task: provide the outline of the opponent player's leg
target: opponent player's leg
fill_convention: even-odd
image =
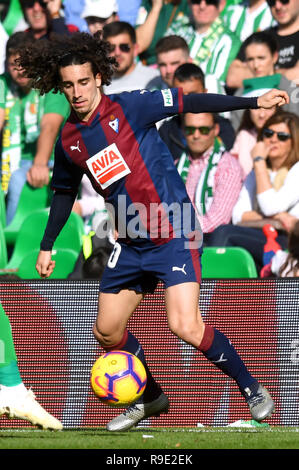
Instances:
[[[274,410],[274,403],[267,390],[261,385],[257,381],[249,372],[244,363],[227,337],[218,330],[204,323],[199,310],[199,284],[191,282],[171,286],[166,289],[166,306],[169,324],[171,331],[183,340],[200,350],[208,360],[212,362],[227,375],[235,380],[242,394],[248,403],[253,419],[260,421],[270,416]]]
[[[22,381],[17,362],[17,357],[15,352],[10,323],[0,303],[0,416],[5,414],[10,418],[14,418],[27,420],[34,424],[46,429],[62,429],[62,424],[55,418],[51,415],[35,400],[35,396],[31,390],[27,390]]]
[[[143,349],[137,338],[127,329],[127,323],[130,317],[137,307],[142,299],[143,295],[132,290],[123,289],[118,293],[100,293],[99,300],[99,307],[98,316],[94,328],[94,335],[106,351],[119,350],[123,350],[131,353],[137,356],[141,361],[146,369],[147,377],[147,384],[144,392],[142,396],[135,404],[131,406],[123,413],[115,418],[107,424],[108,431],[123,431],[135,426],[141,419],[168,411],[168,400],[152,376],[147,365]]]

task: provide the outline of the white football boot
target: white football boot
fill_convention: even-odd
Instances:
[[[25,420],[44,429],[59,430],[63,429],[62,423],[46,411],[36,400],[36,398],[33,392],[24,388],[24,392],[14,393],[13,392],[14,387],[4,387],[0,385],[0,416],[5,415],[9,418],[14,419],[12,418]]]
[[[169,401],[166,395],[162,392],[159,397],[151,402],[147,403],[136,403],[127,408],[124,412],[113,419],[107,424],[106,429],[109,431],[125,431],[138,424],[142,420],[149,417],[154,416],[159,416],[160,414],[167,413],[169,409]]]

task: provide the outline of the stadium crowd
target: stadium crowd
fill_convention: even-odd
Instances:
[[[204,234],[204,246],[242,246],[252,253],[260,275],[263,265],[263,253],[266,240],[262,225],[270,222],[277,231],[277,240],[282,251],[287,250],[288,237],[299,219],[299,195],[295,181],[299,166],[298,107],[299,61],[299,5],[297,0],[132,0],[63,0],[1,0],[0,5],[0,99],[1,162],[1,189],[5,203],[1,210],[7,210],[2,216],[7,226],[13,222],[24,183],[38,188],[50,184],[54,145],[60,130],[69,113],[69,106],[63,94],[50,92],[42,96],[30,86],[30,79],[25,77],[17,63],[19,46],[35,41],[50,40],[53,34],[72,34],[76,31],[83,31],[92,35],[102,29],[103,38],[111,44],[111,54],[119,64],[110,85],[102,87],[106,95],[138,89],[163,90],[173,87],[182,87],[184,94],[197,93],[217,93],[241,96],[259,96],[274,87],[288,92],[291,101],[281,109],[233,111],[217,115],[211,113],[179,115],[156,124],[162,139],[170,150],[200,220]],[[84,219],[86,232],[95,229],[107,216],[103,199],[95,193],[88,180],[83,178],[80,194],[72,209]]]

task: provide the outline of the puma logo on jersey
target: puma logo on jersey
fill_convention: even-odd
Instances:
[[[72,151],[77,150],[81,153],[81,151],[79,147],[79,143],[80,143],[78,139],[77,144],[76,146],[70,146],[70,150]]]
[[[113,143],[90,158],[86,162],[88,168],[95,179],[100,185],[102,189],[109,187],[113,183],[117,181],[127,175],[131,172],[128,166],[115,143]]]
[[[176,271],[180,271],[184,273],[186,276],[187,274],[185,270],[185,268],[186,264],[184,264],[182,268],[175,266],[172,267],[172,271],[174,272]]]

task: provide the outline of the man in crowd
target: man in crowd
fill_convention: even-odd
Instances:
[[[62,0],[21,0],[20,3],[23,11],[24,17],[29,26],[28,32],[36,39],[49,38],[51,33],[51,32],[59,34],[68,34],[69,30],[65,22],[64,18],[60,13]]]
[[[138,54],[138,45],[136,42],[136,34],[134,28],[127,22],[116,21],[105,25],[103,32],[103,38],[111,44],[111,56],[115,58],[117,62],[117,69],[116,67],[110,86],[104,86],[104,92],[107,94],[118,93],[124,91],[129,91],[146,88],[151,80],[159,75],[158,70],[145,66],[141,62],[136,63],[135,59]]]
[[[205,77],[200,67],[192,63],[186,63],[181,65],[176,69],[172,86],[175,87],[182,88],[184,96],[193,93],[204,93],[207,91],[205,85]],[[164,121],[159,130],[160,137],[161,137],[168,147],[175,161],[179,158],[186,148],[186,141],[182,126],[182,115],[178,114],[170,119]],[[219,115],[216,117],[219,127],[219,135],[224,145],[227,150],[231,149],[235,138],[235,134],[232,126],[229,120]]]
[[[3,136],[1,160],[1,182],[3,191],[7,194],[7,225],[11,222],[15,214],[21,192],[26,180],[34,187],[41,187],[49,183],[49,162],[51,158],[55,142],[60,128],[70,109],[64,95],[50,93],[40,96],[39,92],[31,88],[30,79],[24,76],[23,71],[15,62],[18,58],[17,48],[27,43],[31,45],[32,41],[26,32],[18,32],[11,36],[7,42],[6,57],[8,73],[0,76],[0,86],[3,91],[3,98],[0,102],[0,130],[3,130]]]
[[[241,43],[237,36],[230,32],[220,15],[225,5],[225,0],[190,0],[190,4],[191,14],[189,23],[183,22],[175,24],[167,30],[165,36],[175,34],[183,36],[189,47],[190,55],[194,62],[201,67],[205,74],[212,74],[219,80],[221,84],[224,84],[229,66],[236,56],[240,47]]]
[[[178,171],[186,185],[188,195],[196,210],[204,235],[204,242],[212,231],[221,225],[230,222],[233,208],[238,198],[242,184],[243,172],[238,160],[225,150],[223,143],[219,138],[219,126],[213,113],[204,113],[196,114],[188,113],[183,116],[183,129],[187,143],[187,150],[181,156],[177,163]]]
[[[98,31],[102,30],[105,24],[113,22],[118,20],[118,6],[116,0],[110,0],[109,2],[106,0],[85,0],[85,7],[81,15],[81,17],[86,21],[90,33],[94,34]]]

